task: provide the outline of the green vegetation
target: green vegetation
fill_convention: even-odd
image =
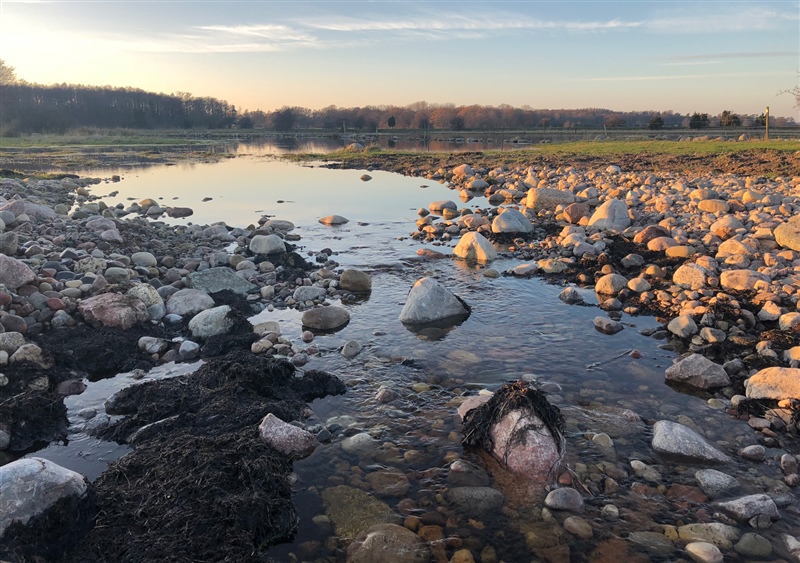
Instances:
[[[788,140],[735,142],[714,140],[702,141],[671,141],[649,140],[638,141],[613,140],[609,141],[581,141],[544,144],[529,148],[502,151],[498,150],[484,151],[482,155],[488,157],[496,157],[504,162],[523,161],[535,155],[564,157],[571,156],[606,157],[610,159],[626,155],[647,156],[661,155],[670,156],[710,156],[764,150],[783,152],[795,152],[800,150],[800,142]],[[371,146],[361,150],[345,149],[327,154],[295,154],[285,155],[286,159],[297,161],[322,160],[344,162],[361,161],[365,155],[376,156],[400,156],[414,154],[437,156],[437,153],[418,153],[414,151],[388,150]],[[439,156],[450,155],[454,153],[438,153]]]

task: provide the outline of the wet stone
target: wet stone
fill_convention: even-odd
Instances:
[[[560,488],[552,491],[545,497],[545,506],[552,509],[578,512],[583,509],[583,498],[577,490],[570,488]]]

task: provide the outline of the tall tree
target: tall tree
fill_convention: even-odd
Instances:
[[[396,120],[393,114],[388,119],[387,123],[390,128],[394,128],[396,124]]]
[[[696,112],[690,117],[689,124],[690,129],[698,129],[709,126],[709,121],[708,114],[704,113],[700,114]]]
[[[663,129],[664,125],[664,121],[662,117],[658,116],[652,118],[648,123],[648,129],[653,130],[659,130]]]
[[[737,127],[741,125],[741,120],[739,116],[733,113],[728,110],[724,110],[720,115],[720,125],[723,127]]]
[[[14,67],[10,66],[2,59],[0,59],[0,85],[7,85],[16,84],[18,81]]]

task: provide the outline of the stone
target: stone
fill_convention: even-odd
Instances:
[[[348,291],[355,293],[363,293],[370,292],[372,288],[372,279],[371,275],[365,272],[353,269],[347,269],[342,272],[339,281],[339,288]]]
[[[78,311],[89,324],[117,328],[126,330],[141,322],[149,321],[150,317],[145,305],[140,299],[127,295],[108,293],[82,300],[78,307]]]
[[[169,297],[166,303],[166,310],[168,314],[175,314],[184,317],[189,317],[215,306],[214,300],[206,293],[197,289],[181,289]]]
[[[0,467],[0,481],[3,485],[0,495],[0,513],[4,515],[0,520],[0,539],[4,535],[8,527],[17,522],[25,525],[33,518],[41,515],[60,500],[72,496],[83,498],[88,491],[88,481],[80,474],[62,467],[48,460],[37,457],[18,459]]]
[[[346,541],[350,541],[362,532],[377,524],[393,523],[397,519],[390,507],[370,494],[362,490],[344,485],[340,485],[322,490],[322,497],[326,513],[334,525],[336,535]],[[379,557],[373,561],[382,561]]]
[[[4,285],[9,289],[13,291],[24,285],[31,283],[36,279],[36,275],[28,265],[17,259],[0,253],[0,284]]]
[[[18,235],[14,232],[7,232],[0,234],[0,254],[12,257],[15,255],[18,249],[18,242],[19,244]]]
[[[315,307],[304,312],[301,320],[303,327],[313,330],[322,331],[332,331],[337,330],[345,326],[350,321],[350,315],[348,311],[340,307],[330,306],[325,307]]]
[[[589,220],[588,226],[601,230],[621,231],[630,226],[631,222],[627,205],[623,201],[615,199],[609,199],[597,208]]]
[[[796,215],[788,221],[777,226],[774,230],[774,234],[775,240],[780,247],[790,249],[796,251],[800,251],[800,216]]]
[[[162,297],[152,285],[148,284],[138,284],[127,290],[127,295],[138,299],[142,301],[146,307],[150,307],[154,305],[163,305],[164,303]]]
[[[589,206],[584,203],[573,203],[566,206],[563,212],[566,219],[569,223],[576,224],[585,217],[589,216],[590,210]]]
[[[619,292],[627,287],[628,281],[625,277],[614,273],[610,273],[603,276],[598,279],[595,285],[595,292],[604,295],[617,295]]]
[[[534,188],[528,190],[525,203],[526,207],[531,208],[534,212],[545,211],[553,211],[560,205],[568,205],[575,202],[575,195],[568,191],[549,188]]]
[[[167,215],[172,218],[183,218],[188,217],[193,215],[193,209],[186,207],[169,207],[166,211]]]
[[[309,456],[315,450],[319,443],[314,435],[303,429],[283,421],[270,412],[263,418],[258,427],[259,435],[266,444],[283,454],[295,459],[302,459]]]
[[[511,472],[524,477],[526,481],[541,484],[546,484],[554,479],[560,467],[566,445],[563,436],[554,436],[541,418],[530,412],[520,409],[513,409],[495,422],[491,429],[492,455]]]
[[[447,476],[447,483],[449,487],[474,486],[482,487],[489,486],[490,482],[489,476],[485,470],[463,459],[457,459],[451,463]]]
[[[407,477],[402,471],[395,469],[386,469],[371,472],[366,475],[366,480],[375,494],[382,497],[404,497],[409,490],[411,485]]]
[[[581,294],[575,287],[569,286],[564,289],[558,296],[560,300],[567,304],[576,304],[583,303],[584,300]]]
[[[655,423],[653,436],[651,444],[654,450],[659,453],[697,463],[726,463],[731,461],[729,457],[721,452],[693,430],[683,425],[669,421],[662,420]]]
[[[501,492],[491,487],[455,487],[449,489],[447,495],[447,499],[458,509],[468,516],[485,517],[496,513],[501,510],[505,500]]]
[[[35,344],[29,343],[21,345],[9,358],[9,363],[12,364],[20,362],[27,362],[38,366],[44,369],[50,369],[54,364],[53,360],[46,356],[41,348]]]
[[[742,535],[741,539],[734,546],[734,550],[738,553],[747,557],[753,557],[763,559],[769,557],[772,553],[772,546],[769,540],[755,533],[749,532]]]
[[[695,541],[702,541],[710,543],[722,549],[729,549],[733,547],[733,542],[737,541],[742,535],[738,528],[717,522],[687,524],[678,528],[678,535],[682,540]]]
[[[202,271],[193,272],[188,275],[189,287],[205,292],[211,296],[221,292],[230,292],[241,297],[245,297],[249,294],[258,290],[258,286],[247,281],[243,278],[232,271],[229,267],[222,266],[210,268]]]
[[[470,310],[466,303],[443,286],[433,278],[426,277],[418,280],[409,292],[399,318],[404,324],[425,324],[438,321],[461,320],[469,315]]]
[[[103,276],[109,284],[122,284],[130,281],[130,272],[127,268],[113,267],[108,267],[103,274]]]
[[[740,485],[739,481],[734,477],[722,472],[712,469],[705,469],[695,472],[695,478],[703,492],[711,498],[718,498],[727,496],[739,489]]]
[[[148,268],[154,268],[158,265],[156,257],[150,252],[143,251],[131,254],[131,264],[134,266],[138,266]]]
[[[223,306],[215,307],[197,313],[189,322],[188,327],[193,337],[200,339],[207,339],[213,336],[225,334],[234,326],[236,319],[232,312],[231,306],[224,305]]]
[[[25,337],[21,333],[13,331],[8,331],[0,333],[0,352],[4,352],[10,356],[20,347],[26,344]]]
[[[685,289],[697,290],[705,287],[708,275],[708,271],[704,268],[694,263],[687,263],[680,266],[673,274],[673,283]]]
[[[363,432],[344,438],[341,443],[342,450],[351,455],[361,458],[369,459],[374,457],[378,448],[378,442],[367,433]]]
[[[156,337],[142,336],[138,341],[138,346],[140,350],[149,354],[159,354],[163,352],[168,348],[169,344],[166,340]]]
[[[529,219],[522,213],[516,209],[510,208],[506,208],[502,213],[495,217],[492,223],[492,232],[497,233],[522,233],[526,234],[533,231],[533,225]]]
[[[493,260],[497,257],[497,253],[492,243],[479,233],[471,231],[462,235],[461,239],[453,251],[453,255],[457,257],[468,261],[485,263]]]
[[[751,399],[770,399],[779,401],[786,399],[800,399],[800,368],[769,367],[761,370],[745,381],[746,396]]]
[[[633,239],[634,243],[638,244],[647,245],[652,239],[663,237],[670,237],[670,232],[659,225],[649,225],[636,234]]]
[[[718,199],[706,199],[708,200],[703,200],[698,203],[698,209],[705,212],[717,214],[722,213],[726,213],[729,211],[730,207],[726,201]]]
[[[178,352],[180,359],[187,361],[194,359],[199,355],[201,347],[199,344],[194,342],[190,340],[184,340],[180,345]]]
[[[346,358],[351,359],[355,357],[361,352],[362,348],[358,342],[354,340],[350,340],[344,344],[340,352],[342,356]]]
[[[777,506],[771,497],[765,494],[754,494],[723,502],[718,502],[715,506],[730,516],[730,517],[739,522],[745,522],[758,515],[764,515],[773,521],[778,520],[780,517]]]
[[[667,328],[673,334],[681,338],[688,338],[698,333],[698,328],[692,317],[689,315],[682,315],[673,319],[668,323]]]
[[[435,213],[441,214],[445,209],[449,209],[455,211],[457,210],[457,205],[455,202],[448,200],[438,200],[430,203],[428,208],[430,212]]]
[[[351,563],[371,563],[375,562],[388,563],[428,563],[431,559],[431,551],[425,541],[418,535],[402,526],[394,524],[379,524],[370,527],[357,535],[347,549],[346,562]]]
[[[572,488],[559,488],[550,491],[546,497],[544,502],[546,507],[558,510],[562,510],[574,512],[580,512],[583,508],[583,500],[581,494],[576,490]]]
[[[322,287],[310,286],[298,286],[292,294],[294,300],[299,303],[302,303],[306,301],[323,300],[327,293],[326,289]]]
[[[564,521],[564,528],[569,532],[584,540],[590,539],[593,535],[593,531],[591,525],[585,520],[577,516],[569,516]]]
[[[593,321],[596,329],[605,334],[612,335],[622,331],[625,327],[620,322],[610,319],[609,317],[597,316]]]
[[[256,235],[251,238],[249,245],[249,249],[253,254],[260,255],[267,255],[286,252],[286,246],[282,238],[274,234],[268,235]]]
[[[711,389],[728,386],[731,382],[729,376],[722,366],[711,361],[699,354],[691,354],[665,370],[666,380],[700,389]]]
[[[337,226],[345,224],[349,222],[349,220],[339,215],[330,215],[319,219],[319,223],[330,226]]]
[[[686,545],[685,550],[692,560],[698,563],[723,563],[723,556],[718,547],[712,544],[704,542],[693,542]]]
[[[749,270],[739,269],[737,270],[726,270],[721,273],[720,279],[720,283],[723,289],[741,291],[752,291],[756,289],[758,282],[763,282],[768,283],[769,279],[763,274]]]

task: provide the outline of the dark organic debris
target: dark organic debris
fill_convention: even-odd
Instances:
[[[559,408],[550,403],[543,392],[533,387],[529,383],[522,381],[516,381],[505,385],[500,389],[485,403],[469,411],[465,416],[463,423],[464,438],[461,443],[466,447],[482,448],[487,451],[492,451],[494,447],[491,431],[494,425],[501,420],[509,413],[516,410],[522,410],[541,419],[554,438],[559,453],[562,453],[563,442],[562,438],[565,430],[565,422]]]
[[[130,387],[117,394],[114,404],[132,414],[105,432],[105,438],[131,443],[136,449],[110,466],[95,484],[98,497],[98,514],[95,526],[66,560],[74,562],[103,560],[123,562],[156,561],[268,561],[265,548],[293,537],[297,523],[290,482],[291,460],[265,444],[258,435],[257,425],[268,412],[286,421],[299,420],[307,400],[345,392],[345,385],[334,376],[318,371],[308,371],[300,378],[290,363],[252,355],[244,351],[237,351],[210,360],[194,374]]]

